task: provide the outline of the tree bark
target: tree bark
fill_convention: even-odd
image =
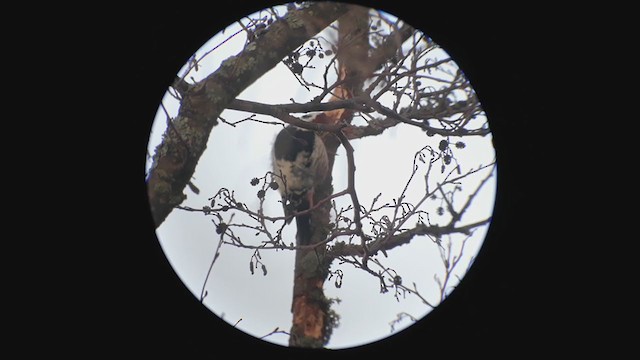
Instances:
[[[330,307],[331,301],[325,297],[323,289],[331,261],[326,255],[326,246],[322,245],[312,249],[297,249],[295,260],[293,297],[292,306],[293,319],[289,342],[290,346],[317,348],[323,347],[329,340],[331,333],[337,322],[337,317]],[[367,61],[369,47],[368,34],[369,9],[358,6],[350,6],[349,12],[340,18],[338,26],[338,43],[339,81],[344,82],[335,91],[330,101],[338,101],[352,98],[355,91],[361,90],[364,79],[362,72],[358,71]],[[312,235],[309,244],[315,244],[324,240],[328,234],[330,203],[328,202],[311,213],[311,223]],[[336,153],[341,141],[334,135],[327,133],[322,137],[329,156],[329,167],[331,175]],[[331,123],[336,124],[343,121],[350,124],[354,110],[344,109],[337,109],[325,112]],[[313,201],[318,201],[333,194],[332,176],[328,176],[325,182],[315,192]]]
[[[333,2],[317,2],[299,10],[291,11],[281,19],[271,24],[263,34],[253,42],[247,45],[242,52],[225,60],[217,70],[202,81],[192,85],[181,82],[176,85],[183,97],[177,117],[171,121],[163,137],[162,143],[156,148],[152,165],[147,182],[149,200],[156,227],[160,226],[173,209],[187,197],[183,191],[193,175],[198,161],[205,149],[211,131],[217,124],[218,115],[246,88],[281,61],[288,54],[305,41],[322,30],[348,10],[346,5]]]

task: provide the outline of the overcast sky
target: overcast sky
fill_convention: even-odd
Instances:
[[[262,337],[277,327],[286,331],[290,330],[294,251],[263,250],[259,253],[269,273],[264,277],[259,269],[252,275],[248,269],[253,250],[224,245],[207,281],[205,305],[217,315],[251,335]],[[258,209],[257,187],[250,186],[251,178],[264,176],[271,168],[270,152],[275,136],[282,127],[246,120],[234,127],[221,123],[213,129],[205,152],[200,159],[192,181],[200,190],[200,196],[186,189],[187,199],[182,205],[201,209],[222,186],[235,191],[236,198],[252,209]],[[335,329],[328,347],[339,348],[361,345],[391,335],[391,323],[402,312],[419,319],[432,310],[411,293],[397,301],[392,292],[381,294],[378,279],[347,264],[340,265],[334,260],[331,270],[342,269],[344,273],[342,288],[336,288],[331,280],[325,283],[325,296],[342,300],[331,307],[341,316],[339,328]],[[399,196],[411,175],[415,153],[429,143],[437,149],[440,137],[427,137],[423,131],[407,125],[399,125],[378,136],[351,141],[355,151],[357,191],[361,204],[367,208],[377,194],[382,193],[379,203],[391,202]],[[209,216],[175,209],[156,231],[163,250],[178,275],[198,300],[220,238]],[[386,257],[379,257],[384,265],[397,271],[407,285],[415,282],[422,296],[437,305],[440,291],[433,275],[443,276],[444,269],[439,248],[429,237],[415,237],[411,243],[391,250]],[[303,88],[283,64],[279,64],[242,93],[238,98],[269,104],[291,103],[291,98],[300,103],[307,102],[318,93]],[[197,58],[217,47],[200,61],[199,71],[190,71],[188,78],[201,79],[217,69],[221,61],[241,51],[246,38],[243,32],[224,42],[241,28],[233,23],[223,34],[217,34],[195,53]],[[463,173],[493,162],[495,156],[490,136],[464,138],[466,148],[453,150]],[[494,175],[482,188],[459,224],[463,225],[488,218],[492,213],[496,187]],[[470,262],[479,250],[486,233],[487,226],[477,229],[466,242],[463,256],[454,273],[462,278]],[[457,195],[455,205],[461,206],[469,195],[494,168],[490,167],[464,179],[462,192]],[[407,201],[417,202],[424,194],[426,164],[419,163],[420,167],[409,188]],[[333,172],[335,192],[346,188],[346,157],[342,147],[337,155]],[[150,138],[148,153],[152,154],[166,128],[165,112],[159,108]],[[283,214],[277,191],[267,191],[264,212],[275,217]],[[448,215],[438,216],[434,211],[440,202],[428,200],[422,209],[430,212],[430,223],[444,225],[449,221]],[[255,231],[237,231],[246,244],[258,245],[266,238],[254,236]],[[162,101],[170,116],[177,115],[179,103],[167,94]],[[465,236],[443,237],[444,250],[450,240],[454,254],[458,252]],[[228,121],[240,120],[252,114],[226,110],[220,115]],[[264,340],[284,345],[288,344],[288,336],[274,333]],[[284,239],[294,239],[295,226],[293,221],[284,232]],[[407,316],[395,326],[395,332],[411,325],[412,321]],[[305,77],[320,82],[322,71],[307,71]],[[441,59],[448,56],[443,50],[430,52],[429,56]],[[337,199],[338,208],[349,204],[349,198]],[[278,120],[258,114],[255,119],[270,121]],[[435,188],[438,174],[430,177],[431,186]],[[458,282],[454,276],[448,285],[452,288]],[[331,33],[325,33],[325,38],[331,42]],[[281,6],[278,13],[282,15],[287,11]],[[231,215],[223,212],[226,221]],[[326,63],[318,62],[323,70]],[[236,215],[236,223],[243,218]],[[380,101],[393,101],[384,97]]]

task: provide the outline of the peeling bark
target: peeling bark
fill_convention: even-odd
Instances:
[[[325,297],[323,287],[331,261],[326,255],[326,246],[319,246],[315,248],[296,251],[293,298],[292,305],[293,318],[289,346],[316,348],[323,347],[328,341],[336,321],[330,308],[330,300]],[[360,6],[351,6],[349,12],[340,18],[338,26],[339,39],[337,56],[339,64],[339,80],[343,83],[336,88],[330,102],[352,99],[355,91],[359,91],[366,76],[361,70],[367,61],[369,47],[368,34],[368,9]],[[312,237],[308,243],[315,244],[325,240],[328,233],[330,203],[329,201],[312,213],[311,219]],[[333,134],[325,133],[323,139],[329,158],[329,168],[331,174],[334,165],[335,155],[341,141]],[[346,109],[337,109],[325,112],[330,124],[337,124],[341,122],[351,123],[354,110]],[[316,202],[333,194],[332,175],[314,193]]]

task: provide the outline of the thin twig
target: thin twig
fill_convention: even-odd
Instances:
[[[218,243],[214,256],[211,262],[209,267],[204,281],[203,284],[200,295],[200,301],[203,302],[205,297],[207,293],[205,291],[206,285],[210,276],[213,266],[220,254],[221,245],[222,245],[223,234],[221,234]]]

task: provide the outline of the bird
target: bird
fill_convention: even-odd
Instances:
[[[310,209],[314,203],[313,197],[317,186],[323,182],[328,175],[329,167],[328,155],[323,140],[315,131],[294,126],[288,125],[279,132],[274,141],[272,154],[273,166],[273,171],[276,175],[275,180],[278,185],[278,189],[282,197],[282,202],[287,225],[291,222],[294,214]],[[297,229],[296,240],[299,245],[308,245],[311,235],[311,217],[309,213],[295,216]],[[309,113],[301,116],[302,121],[313,122],[322,122],[325,115],[321,113]]]

